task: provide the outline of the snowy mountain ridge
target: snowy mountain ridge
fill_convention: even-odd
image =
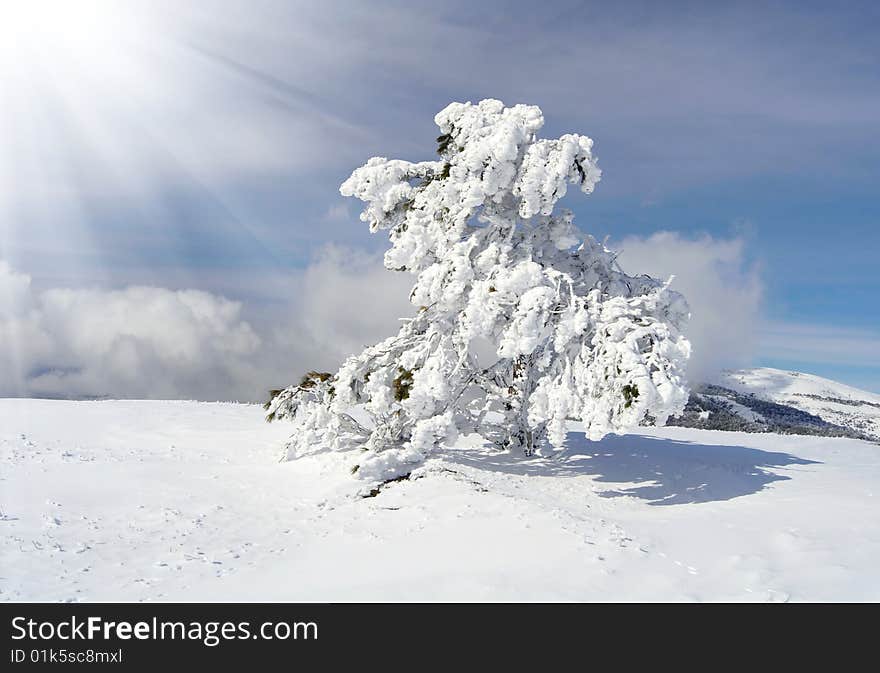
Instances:
[[[810,374],[769,368],[724,370],[711,382],[698,386],[693,390],[684,414],[669,421],[669,425],[715,430],[814,435],[851,438],[880,442],[880,395]]]

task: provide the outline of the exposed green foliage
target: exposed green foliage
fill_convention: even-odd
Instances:
[[[308,371],[301,379],[297,386],[286,389],[273,389],[269,391],[269,400],[263,404],[263,408],[267,411],[266,421],[269,422],[276,420],[276,413],[270,410],[278,395],[284,395],[288,397],[295,397],[298,393],[315,388],[318,383],[322,383],[333,379],[333,374],[326,372]],[[328,392],[332,395],[334,391],[331,385]]]
[[[273,389],[269,391],[269,398],[263,405],[263,410],[267,410],[271,407],[272,402],[284,389]]]
[[[299,387],[306,389],[314,387],[317,382],[324,382],[329,380],[334,376],[330,373],[324,372],[308,371],[302,378],[299,384]]]
[[[635,399],[639,397],[639,391],[637,386],[633,384],[628,384],[623,387],[623,394],[625,402],[625,408],[629,408],[632,404]]]
[[[398,367],[399,374],[393,381],[394,396],[396,401],[403,401],[409,397],[410,390],[413,384],[413,372],[402,367]]]
[[[446,133],[448,134],[443,134],[437,137],[438,147],[437,151],[439,155],[443,155],[447,150],[453,138],[451,133]]]

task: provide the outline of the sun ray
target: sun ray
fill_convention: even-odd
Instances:
[[[204,104],[243,87],[240,74],[231,74],[192,50],[181,26],[157,4],[98,0],[75,2],[39,0],[0,3],[0,80],[4,99],[0,111],[0,128],[7,149],[0,158],[0,256],[23,268],[40,267],[43,279],[107,285],[140,265],[140,282],[163,282],[165,268],[184,270],[176,282],[199,286],[199,276],[191,262],[203,249],[222,249],[217,261],[237,256],[237,262],[283,264],[270,240],[254,223],[254,215],[227,190],[227,165],[262,166],[274,154],[286,162],[267,124],[262,95],[250,95],[227,115]]]

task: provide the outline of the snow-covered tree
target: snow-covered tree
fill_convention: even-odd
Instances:
[[[386,268],[415,276],[410,299],[418,309],[397,334],[349,358],[334,376],[313,374],[272,398],[268,406],[269,418],[291,418],[297,427],[288,447],[288,457],[318,450],[362,448],[367,451],[356,472],[366,479],[388,479],[407,472],[439,443],[474,431],[502,448],[530,454],[546,444],[563,447],[567,420],[581,420],[589,439],[629,429],[648,419],[660,424],[683,409],[688,397],[683,371],[691,348],[680,331],[688,316],[687,302],[666,283],[646,276],[628,276],[618,267],[613,251],[575,229],[571,211],[553,211],[572,183],[589,195],[601,176],[587,136],[567,134],[557,139],[538,139],[544,116],[538,107],[485,100],[477,104],[451,103],[434,118],[440,129],[438,160],[418,162],[372,158],[341,185],[340,192],[366,203],[361,217],[373,232],[386,231],[392,244],[384,259]]]

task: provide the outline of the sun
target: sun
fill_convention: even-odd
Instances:
[[[155,29],[156,10],[149,4],[131,0],[0,0],[0,137],[4,148],[0,156],[0,258],[9,257],[13,248],[18,249],[41,222],[52,223],[54,210],[72,214],[80,207],[85,178],[96,173],[90,168],[103,165],[104,176],[126,176],[126,167],[115,158],[122,153],[125,139],[136,134],[118,132],[120,109],[142,91],[152,57],[144,47]],[[54,227],[54,235],[73,242],[89,240],[84,217],[80,226]],[[43,232],[52,224],[44,224]]]
[[[124,4],[107,0],[0,0],[0,36],[6,52],[10,51],[22,58],[38,53],[64,55],[77,57],[87,54],[99,55],[103,47],[113,40],[114,31],[121,28]]]
[[[143,36],[143,27],[147,25],[142,16],[145,5],[135,2],[114,2],[110,0],[0,0],[0,90],[7,103],[14,103],[43,94],[45,89],[54,85],[84,85],[87,81],[98,82],[112,78],[133,51],[128,47]]]
[[[239,176],[286,165],[288,150],[267,131],[266,119],[286,134],[291,117],[262,86],[209,54],[221,54],[235,22],[222,11],[228,3],[200,3],[170,0],[0,0],[0,259],[19,269],[50,268],[55,276],[96,278],[121,258],[138,259],[154,254],[128,231],[159,232],[160,246],[171,255],[195,254],[188,231],[203,226],[178,215],[184,201],[210,209],[213,231],[228,232],[230,237],[251,236],[243,208],[229,206],[227,186]]]

